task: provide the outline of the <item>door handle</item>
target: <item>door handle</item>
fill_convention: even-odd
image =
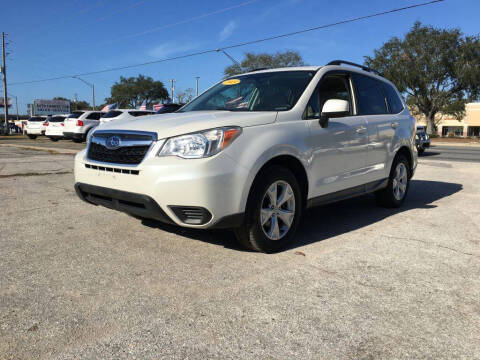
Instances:
[[[356,131],[357,134],[362,134],[366,132],[367,130],[367,128],[362,126],[356,129]]]
[[[399,123],[397,122],[392,122],[391,125],[392,128],[395,129],[398,127]]]

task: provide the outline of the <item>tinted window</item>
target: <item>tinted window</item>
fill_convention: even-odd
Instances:
[[[396,114],[402,111],[404,107],[403,104],[394,88],[390,85],[382,82],[383,87],[388,103],[389,109],[391,114]]]
[[[95,120],[99,120],[102,115],[102,113],[100,112],[94,112],[96,113],[92,113],[87,116],[86,119]]]
[[[73,113],[69,115],[68,118],[78,118],[85,112],[81,111],[74,111],[76,112],[71,112]]]
[[[113,110],[109,111],[100,117],[103,118],[113,118],[118,116],[122,114],[122,112],[117,110]]]
[[[54,116],[52,117],[47,121],[52,122],[63,122],[65,118],[64,116]]]
[[[321,110],[327,100],[336,99],[345,100],[349,102],[350,111],[352,111],[351,100],[348,83],[345,76],[327,76],[321,80],[320,84],[312,95],[305,111],[305,119],[314,119],[319,118]]]
[[[28,120],[31,122],[36,122],[45,121],[45,118],[41,117],[32,117]]]
[[[136,117],[140,116],[149,115],[153,114],[153,113],[146,111],[129,111],[128,113],[133,116]]]
[[[357,99],[358,115],[365,115],[388,114],[387,110],[385,96],[381,87],[381,83],[374,79],[364,75],[354,74],[355,87],[356,91]]]
[[[281,71],[277,72],[256,73],[231,78],[216,85],[183,107],[180,112],[208,110],[249,111],[283,111],[291,109],[295,104],[313,77],[315,73],[311,71]]]
[[[156,112],[156,114],[170,113],[175,111],[179,109],[182,105],[176,104],[168,104],[170,105],[165,105]]]

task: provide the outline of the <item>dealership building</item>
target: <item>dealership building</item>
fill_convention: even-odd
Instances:
[[[480,103],[468,103],[466,106],[466,113],[463,119],[459,120],[452,116],[446,115],[441,115],[441,119],[437,126],[439,136],[455,136],[459,137],[474,136],[480,136]],[[417,120],[417,126],[426,126],[425,116],[416,116]]]

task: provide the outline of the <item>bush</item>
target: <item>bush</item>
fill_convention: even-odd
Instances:
[[[429,134],[429,137],[432,138],[436,138],[441,137],[436,133],[432,134]]]
[[[455,136],[453,132],[449,132],[447,136],[447,137],[451,138],[455,137]]]

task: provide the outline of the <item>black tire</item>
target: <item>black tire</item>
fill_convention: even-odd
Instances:
[[[397,208],[401,206],[405,200],[407,196],[410,182],[411,174],[411,169],[408,161],[406,157],[402,154],[398,154],[395,158],[392,165],[388,180],[388,184],[386,188],[378,191],[375,194],[378,204],[388,208]],[[397,168],[402,162],[405,167],[407,176],[406,184],[406,188],[402,198],[400,199],[397,198],[394,193],[394,181],[397,169]]]
[[[57,138],[50,138],[51,141],[56,142],[60,139]]]
[[[303,208],[301,191],[298,182],[293,174],[287,169],[281,166],[273,165],[261,172],[257,177],[252,186],[247,204],[244,223],[240,228],[234,229],[238,242],[245,247],[256,251],[270,253],[277,252],[284,249],[294,240],[296,231],[300,222]],[[287,183],[293,192],[294,196],[294,218],[288,231],[278,240],[271,240],[265,233],[260,222],[260,211],[267,191],[276,181],[281,181]],[[280,218],[280,225],[282,223]]]
[[[28,138],[33,140],[34,139],[38,138],[36,137],[38,136],[34,135],[27,134]]]
[[[73,140],[72,138],[73,142],[78,143],[82,143],[83,141],[83,139],[82,138],[78,139],[79,138],[73,138]]]
[[[421,147],[420,147],[416,150],[418,151],[418,155],[421,155],[419,156],[423,155],[424,151],[425,153],[425,148]]]

